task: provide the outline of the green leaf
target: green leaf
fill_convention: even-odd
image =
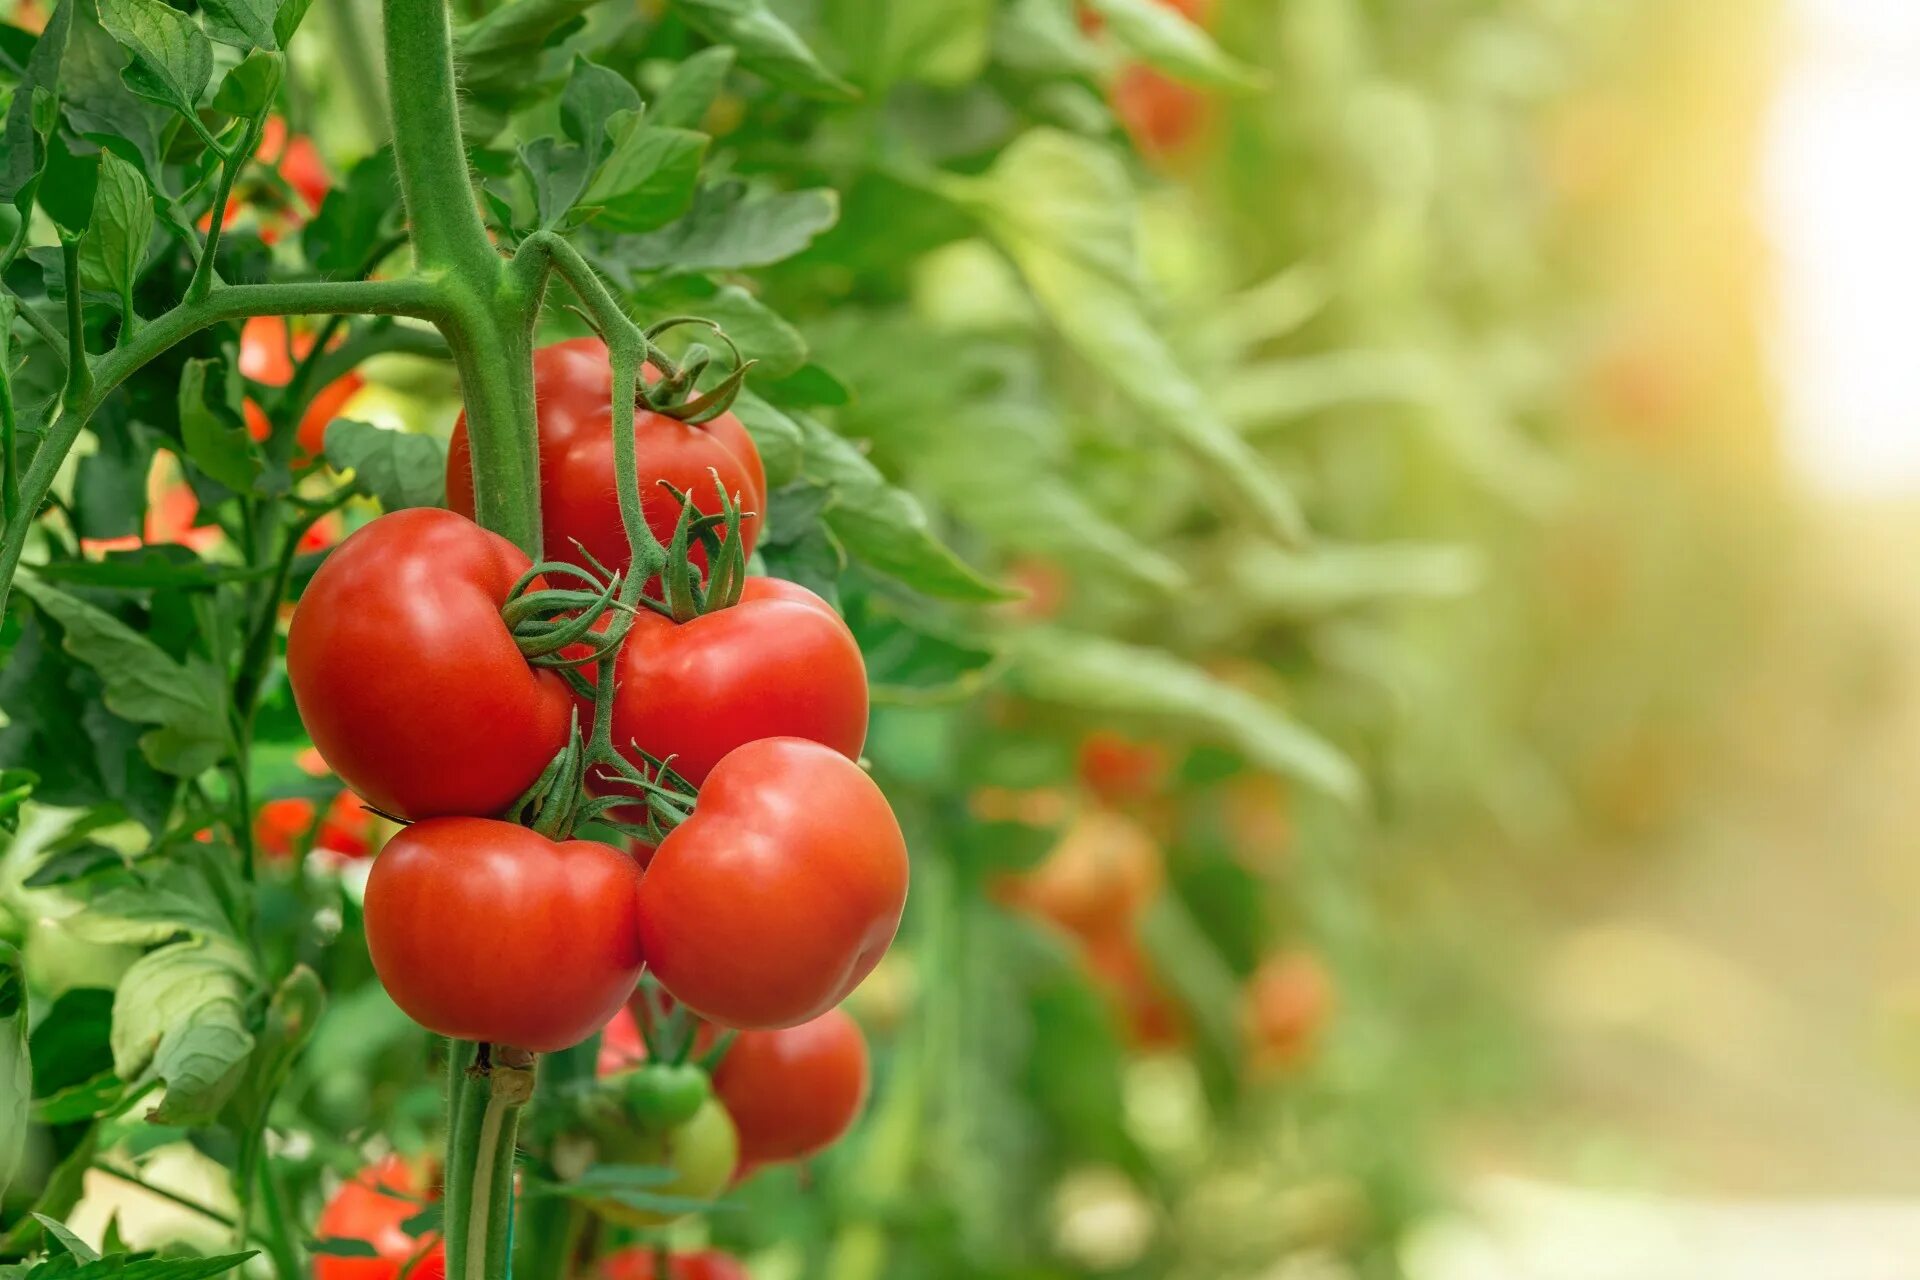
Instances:
[[[62,628],[64,650],[97,673],[104,684],[103,699],[108,710],[128,722],[158,726],[140,737],[141,754],[158,770],[184,777],[195,775],[225,758],[231,746],[224,715],[224,691],[215,671],[203,664],[180,665],[151,641],[108,613],[24,575],[15,586]]]
[[[208,476],[226,487],[241,492],[248,490],[262,470],[262,460],[255,442],[250,437],[241,407],[242,393],[231,366],[224,358],[191,358],[183,365],[178,395],[178,409],[183,443],[188,458]],[[208,400],[210,389],[217,398]]]
[[[1307,530],[1296,500],[1261,457],[1223,419],[1203,391],[1181,367],[1147,316],[1133,229],[1134,196],[1119,158],[1102,145],[1053,130],[1037,129],[1022,135],[1002,154],[985,178],[948,176],[942,189],[976,216],[1016,264],[1047,315],[1067,342],[1169,437],[1194,457],[1274,537],[1287,545],[1304,542]]]
[[[850,64],[852,77],[862,86],[878,92],[908,80],[952,87],[978,79],[986,64],[990,50],[996,4],[991,0],[921,0],[907,5],[890,0],[830,0],[824,7],[824,23]]]
[[[75,7],[75,0],[59,0],[34,47],[8,108],[4,133],[5,167],[0,172],[0,197],[22,208],[28,207],[44,164],[45,138],[54,125],[58,114],[57,89]]]
[[[640,112],[617,115],[608,123],[614,144],[579,200],[583,206],[593,209],[592,219],[597,225],[625,233],[649,232],[673,221],[688,211],[710,140],[705,134],[644,123]]]
[[[304,964],[296,966],[272,993],[254,1049],[233,1100],[239,1114],[249,1122],[265,1124],[268,1109],[315,1030],[325,1006],[325,994],[317,974]]]
[[[226,74],[211,100],[214,109],[239,117],[252,117],[268,110],[275,101],[284,77],[284,60],[278,55],[263,49],[256,49]]]
[[[777,488],[790,482],[800,474],[804,450],[802,430],[798,423],[750,391],[743,389],[736,397],[731,410],[747,429],[760,455],[770,487]]]
[[[1275,706],[1162,650],[1127,644],[1101,636],[1043,628],[1012,633],[1008,638],[1010,686],[1033,699],[1099,713],[1135,716],[1185,728],[1240,751],[1255,764],[1296,779],[1348,803],[1357,804],[1365,795],[1365,784],[1357,767],[1343,752]]]
[[[185,116],[194,112],[211,77],[213,66],[212,43],[191,18],[160,0],[98,0],[100,23],[134,58],[122,76],[133,93],[166,106]]]
[[[346,1258],[364,1258],[371,1259],[380,1257],[380,1251],[369,1241],[355,1237],[322,1237],[305,1241],[308,1251],[317,1255]]]
[[[470,92],[525,84],[529,71],[530,54],[544,47],[552,36],[573,25],[597,0],[511,0],[458,33],[456,47],[463,89]]]
[[[390,511],[411,507],[444,506],[445,492],[446,446],[436,437],[386,429],[348,419],[336,419],[325,431],[325,452],[329,463],[339,470],[352,472],[355,486]]]
[[[265,580],[276,572],[273,565],[248,566],[215,564],[200,559],[188,549],[170,544],[109,553],[101,560],[60,560],[36,567],[36,574],[42,581],[110,590],[210,590],[223,583]]]
[[[733,284],[718,285],[701,275],[674,275],[655,281],[644,290],[637,301],[644,315],[696,315],[717,323],[746,359],[756,361],[755,373],[776,379],[795,372],[807,361],[808,345],[799,331],[745,289]]]
[[[651,106],[649,118],[652,124],[671,128],[697,129],[701,127],[735,61],[735,52],[730,46],[718,45],[694,54],[677,65],[671,78],[655,97]]]
[[[21,955],[12,944],[0,941],[0,1197],[4,1193],[21,1167],[29,1125],[29,1101],[33,1095],[31,1060],[28,1047],[29,1006]]]
[[[992,602],[1016,598],[1016,594],[988,580],[963,562],[933,534],[926,512],[911,495],[890,485],[872,463],[852,444],[810,419],[802,419],[805,475],[832,490],[836,497],[824,520],[850,555],[877,571],[926,594],[959,601]]]
[[[396,216],[400,201],[394,157],[391,148],[384,148],[355,164],[343,182],[329,191],[316,215],[302,230],[302,249],[309,263],[322,275],[336,276],[358,275],[370,246],[384,237],[385,230]]]
[[[686,215],[650,234],[631,238],[620,245],[620,261],[633,270],[675,269],[684,271],[729,270],[770,265],[799,253],[838,218],[837,194],[828,188],[752,195],[744,182],[731,181],[701,188]]]
[[[98,1261],[100,1254],[59,1220],[46,1214],[36,1213],[34,1215],[53,1242],[66,1252],[84,1263]]]
[[[551,136],[541,136],[519,147],[518,155],[534,194],[534,203],[538,225],[549,229],[559,226],[581,198],[591,175],[590,157],[583,148],[566,144]]]
[[[286,48],[304,20],[313,0],[281,0],[274,20],[274,34],[280,48]]]
[[[92,218],[93,204],[98,187],[101,153],[77,155],[70,151],[65,135],[54,135],[46,151],[44,172],[38,187],[39,204],[59,230],[62,240],[70,242],[82,238]],[[52,250],[54,261],[62,261],[59,250]],[[70,284],[62,279],[62,287]]]
[[[102,150],[90,226],[80,248],[81,283],[121,298],[129,296],[146,258],[153,231],[155,212],[151,193],[142,172],[110,150]]]
[[[849,100],[859,96],[855,87],[825,67],[798,34],[760,0],[673,0],[672,7],[690,27],[715,42],[736,47],[741,64],[775,84],[807,96],[831,100]]]
[[[88,840],[60,850],[37,867],[22,883],[29,888],[42,888],[77,882],[105,870],[127,867],[126,859],[120,852],[98,842]]]
[[[62,1276],[58,1280],[207,1280],[235,1269],[258,1254],[251,1250],[247,1252],[201,1258],[163,1258],[121,1254],[108,1256],[97,1262],[86,1264]]]
[[[213,40],[246,50],[274,50],[280,47],[275,27],[279,7],[278,0],[201,0],[200,9],[206,16],[206,32]]]
[[[126,971],[116,993],[111,1041],[116,1075],[132,1083],[155,1079],[165,1084],[165,1097],[149,1117],[159,1123],[190,1125],[211,1123],[240,1083],[256,1040],[247,1028],[246,1007],[252,991],[251,969],[245,951],[230,938],[207,935],[165,945],[144,955]]]
[[[1088,0],[1089,6],[1105,20],[1107,28],[1122,45],[1149,64],[1175,78],[1203,87],[1244,92],[1257,91],[1266,85],[1262,72],[1225,54],[1206,31],[1183,15],[1176,7],[1157,0]]]
[[[560,98],[560,115],[562,128],[567,137],[587,152],[591,166],[597,166],[608,149],[609,137],[608,125],[616,115],[640,112],[642,105],[638,91],[616,72],[576,55],[569,78]]]
[[[18,768],[8,768],[0,771],[0,830],[10,834],[17,831],[21,807],[30,796],[39,779],[37,774],[30,770]]]
[[[1458,598],[1480,586],[1485,566],[1476,551],[1462,546],[1405,543],[1343,546],[1318,543],[1306,551],[1292,552],[1266,544],[1248,544],[1230,553],[1226,563],[1236,605],[1250,615],[1304,620],[1347,609],[1405,600]]]

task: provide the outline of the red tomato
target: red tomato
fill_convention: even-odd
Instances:
[[[266,801],[259,807],[254,824],[254,839],[259,851],[268,857],[283,858],[291,854],[298,843],[312,827],[316,811],[313,800],[303,797],[286,797]]]
[[[658,759],[672,754],[674,770],[698,787],[725,755],[746,742],[769,737],[801,737],[826,745],[855,760],[864,744],[868,717],[868,691],[863,657],[850,630],[826,602],[806,588],[780,579],[748,578],[739,604],[680,624],[649,610],[638,615],[618,657],[612,739],[619,744],[633,743]]]
[[[391,998],[415,1021],[440,1035],[546,1052],[569,1048],[605,1026],[632,992],[643,967],[636,900],[642,872],[630,856],[589,840],[556,842],[514,824],[479,818],[437,818],[409,825],[390,840],[374,863],[365,892],[366,935],[374,967]]]
[[[1077,752],[1077,768],[1083,782],[1107,803],[1119,805],[1135,803],[1161,789],[1169,768],[1168,751],[1156,743],[1143,743],[1113,730],[1095,730],[1084,737]]]
[[[1126,66],[1111,88],[1112,105],[1124,128],[1141,152],[1153,159],[1165,159],[1187,149],[1204,127],[1208,113],[1208,101],[1199,90],[1180,82],[1145,64]]]
[[[342,790],[330,803],[315,841],[317,847],[348,858],[364,858],[371,852],[376,817],[353,792]]]
[[[498,612],[530,561],[507,540],[449,511],[421,508],[388,513],[360,528],[327,557],[297,604],[286,645],[291,689],[311,738],[331,768],[371,805],[402,818],[498,814],[529,787],[568,739],[572,714],[571,692],[556,671],[528,666]]]
[[[869,1081],[868,1049],[859,1027],[844,1010],[835,1009],[790,1029],[741,1031],[712,1075],[715,1092],[731,1114],[738,1132],[742,1159],[758,1163],[805,1159],[827,1148],[847,1132],[865,1103]]]
[[[315,1280],[396,1280],[414,1256],[424,1254],[408,1274],[419,1280],[445,1280],[444,1244],[437,1235],[421,1241],[407,1235],[401,1225],[423,1211],[419,1199],[429,1189],[409,1164],[398,1155],[388,1155],[340,1187],[321,1212],[314,1235],[321,1240],[342,1239],[366,1241],[376,1249],[378,1257],[347,1257],[316,1253],[313,1262]]]
[[[1130,1043],[1139,1048],[1178,1047],[1187,1037],[1185,1014],[1171,999],[1130,929],[1114,931],[1088,940],[1084,958],[1087,967],[1107,995],[1123,1025]]]
[[[242,375],[269,386],[285,386],[294,376],[296,359],[303,359],[312,349],[316,336],[305,328],[294,333],[289,351],[287,319],[277,316],[250,316],[242,327],[239,368]],[[351,371],[315,393],[298,427],[297,440],[300,451],[315,457],[322,452],[326,427],[365,384],[361,374]],[[250,435],[257,440],[266,440],[272,430],[263,410],[249,398],[243,406]]]
[[[639,1023],[632,1009],[623,1005],[603,1029],[596,1064],[596,1074],[603,1076],[612,1074],[638,1066],[647,1060],[646,1047],[639,1028]]]
[[[1290,1070],[1310,1057],[1335,1007],[1335,985],[1321,961],[1309,951],[1295,950],[1267,957],[1249,978],[1242,996],[1241,1026],[1256,1070]]]
[[[550,559],[579,564],[575,540],[609,568],[624,570],[631,561],[616,498],[611,427],[611,368],[605,344],[591,336],[551,345],[534,353],[545,555]],[[680,505],[656,483],[663,479],[691,495],[698,510],[711,514],[721,510],[710,469],[749,514],[741,523],[746,552],[751,555],[765,511],[766,479],[758,452],[744,426],[730,413],[695,427],[652,412],[636,411],[634,429],[642,509],[650,528],[663,544],[669,541],[680,515]],[[467,516],[474,512],[474,489],[464,413],[456,422],[450,444],[447,478],[448,505]],[[705,566],[704,553],[696,548],[695,563]]]
[[[995,882],[994,896],[1007,905],[1044,919],[1081,938],[1097,937],[1127,929],[1160,891],[1163,875],[1161,850],[1147,831],[1131,819],[1108,809],[1090,806],[1082,809],[1043,861],[1028,872]]]
[[[727,755],[710,773],[690,818],[663,839],[647,871],[640,893],[641,927],[650,966],[663,987],[691,1010],[726,1027],[763,1028],[794,1026],[824,1013],[853,990],[884,954],[897,928],[907,893],[908,861],[904,837],[879,787],[857,766],[829,747],[793,737],[751,741]]]
[[[141,535],[81,540],[82,552],[98,556],[113,551],[134,550],[143,545],[179,544],[203,555],[221,541],[225,534],[216,524],[197,525],[198,500],[191,487],[180,475],[170,455],[157,452],[149,471],[147,486],[147,502]]]
[[[669,1262],[669,1275],[664,1280],[749,1280],[749,1273],[737,1259],[713,1249],[694,1253],[680,1253],[672,1255]],[[614,1252],[600,1261],[599,1270],[600,1280],[663,1280],[657,1274],[654,1249],[648,1246],[633,1246]]]

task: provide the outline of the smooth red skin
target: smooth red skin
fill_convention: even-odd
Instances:
[[[545,556],[550,559],[581,564],[575,539],[608,568],[623,570],[631,563],[615,487],[611,417],[611,368],[605,344],[591,336],[551,345],[534,353]],[[639,411],[634,422],[637,467],[642,509],[650,529],[663,545],[669,543],[680,515],[680,504],[656,484],[663,479],[693,496],[695,508],[710,515],[721,510],[710,468],[743,506],[742,535],[747,555],[755,548],[765,509],[766,479],[758,452],[744,426],[729,413],[695,427],[651,412]],[[450,439],[447,478],[448,504],[461,514],[473,515],[474,497],[467,429],[462,413]],[[705,568],[705,552],[696,546],[691,560]]]
[[[348,537],[323,562],[296,607],[288,635],[287,664],[292,691],[309,735],[329,766],[372,807],[405,818],[500,814],[530,786],[567,740],[572,714],[571,693],[557,672],[528,666],[498,612],[530,561],[507,540],[449,511],[421,508],[385,514]]]
[[[339,1189],[323,1209],[313,1234],[320,1239],[353,1239],[367,1241],[379,1252],[376,1258],[352,1258],[315,1253],[314,1280],[396,1280],[408,1261],[424,1247],[423,1242],[407,1235],[400,1225],[422,1211],[417,1199],[426,1189],[407,1163],[395,1154],[371,1165]],[[445,1280],[445,1244],[436,1238],[421,1261],[407,1274],[419,1280]]]
[[[804,1159],[829,1147],[848,1131],[865,1105],[870,1079],[867,1043],[856,1022],[843,1010],[835,1009],[790,1029],[741,1031],[713,1074],[713,1088],[735,1122],[743,1163],[759,1164]]]
[[[708,1020],[735,1028],[788,1028],[825,1013],[854,989],[884,954],[898,927],[909,883],[905,838],[879,787],[856,765],[830,747],[797,738],[771,738],[745,744],[723,759],[703,784],[693,815],[664,838],[651,860],[640,893],[642,935],[652,971],[670,994]]]
[[[768,737],[800,737],[824,744],[852,760],[858,760],[868,728],[868,688],[864,661],[853,633],[825,601],[798,584],[767,578],[748,578],[740,603],[681,624],[648,610],[637,617],[618,658],[612,737],[624,747],[631,742],[657,759],[673,756],[673,770],[698,787],[724,756],[744,743]]]
[[[239,365],[241,373],[254,381],[273,386],[284,386],[291,381],[296,370],[289,353],[286,319],[276,316],[250,317],[242,326]],[[364,385],[364,379],[358,372],[350,372],[319,390],[313,397],[299,424],[296,438],[300,451],[316,457],[323,451],[325,429],[344,406]],[[251,438],[264,441],[271,433],[271,425],[259,405],[249,398],[242,407]],[[316,335],[303,331],[293,336],[291,356],[303,359],[312,349]]]
[[[366,934],[374,968],[397,1006],[428,1030],[456,1039],[491,1042],[544,1053],[570,1048],[605,1026],[632,992],[643,967],[637,901],[642,871],[629,855],[590,841],[555,842],[515,824],[477,818],[439,818],[412,824],[390,840],[372,866],[365,893]]]
[[[750,1280],[749,1273],[737,1259],[714,1250],[671,1255],[668,1280]],[[611,1253],[599,1263],[600,1280],[657,1280],[653,1247],[649,1246],[634,1246]]]

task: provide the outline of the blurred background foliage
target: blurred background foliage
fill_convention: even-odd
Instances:
[[[858,510],[822,481],[815,452],[771,502],[766,567],[833,592],[867,647],[877,702],[869,755],[908,828],[917,865],[905,941],[852,1001],[880,1056],[873,1107],[856,1136],[805,1169],[764,1172],[691,1233],[744,1252],[756,1277],[1391,1277],[1410,1231],[1451,1204],[1458,1168],[1503,1155],[1573,1166],[1591,1149],[1498,1119],[1539,1103],[1557,1076],[1533,981],[1557,926],[1644,879],[1703,789],[1756,738],[1770,639],[1807,622],[1802,578],[1764,551],[1791,542],[1754,322],[1764,278],[1742,207],[1770,65],[1771,5],[1744,0],[1227,0],[1183,6],[1219,46],[1156,27],[1151,4],[1043,0],[797,0],[776,5],[860,98],[819,102],[736,76],[705,119],[725,166],[771,187],[834,189],[838,221],[783,261],[716,276],[770,357],[757,390],[812,414],[921,500],[943,537],[1010,597],[984,608],[962,575],[950,592],[901,590]],[[348,890],[327,974],[331,1005],[275,1116],[291,1166],[352,1168],[345,1146],[426,1147],[439,1113],[423,1040],[370,980]],[[367,6],[322,4],[299,80],[310,130],[339,173],[378,141]],[[447,374],[434,362],[394,356],[374,367],[352,416],[443,435],[453,418]],[[126,958],[62,941],[40,901],[8,884],[43,990],[95,988]],[[700,45],[672,7],[648,4],[616,48],[642,69]],[[220,1195],[182,1140],[130,1125],[146,1178]],[[103,1222],[127,1198],[94,1186],[84,1208]],[[654,306],[701,311],[711,282]]]

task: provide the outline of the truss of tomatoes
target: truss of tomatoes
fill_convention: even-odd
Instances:
[[[683,622],[643,611],[617,655],[613,739],[662,761],[698,789],[689,816],[666,834],[647,862],[603,843],[548,837],[501,819],[569,741],[576,696],[562,675],[525,657],[501,611],[532,563],[515,545],[473,522],[463,423],[456,431],[447,487],[456,510],[412,509],[383,514],[342,541],[315,574],[294,612],[286,647],[290,684],[305,724],[324,761],[370,806],[407,823],[375,859],[364,897],[368,943],[378,976],[399,1007],[440,1035],[546,1052],[568,1048],[599,1032],[632,995],[644,968],[676,1002],[719,1027],[767,1031],[804,1025],[829,1012],[871,971],[893,940],[907,893],[908,861],[903,833],[879,788],[856,762],[867,734],[868,694],[864,664],[852,633],[827,603],[793,583],[749,578],[738,603]],[[608,357],[591,338],[544,348],[535,357],[547,555],[572,559],[574,538],[610,567],[625,568],[613,474]],[[632,422],[647,521],[664,542],[679,514],[661,479],[717,512],[712,473],[742,499],[741,539],[750,555],[765,497],[765,477],[751,437],[730,414],[696,426],[640,408]]]

